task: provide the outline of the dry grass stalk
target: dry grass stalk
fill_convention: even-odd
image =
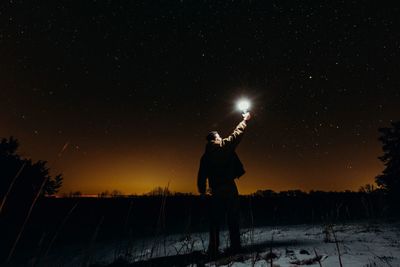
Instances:
[[[166,213],[165,215],[166,208],[165,210],[166,203],[166,199],[168,195],[169,190],[170,180],[165,188],[164,188],[161,200],[161,204],[159,214],[157,225],[157,229],[155,233],[154,240],[151,250],[150,254],[150,258],[152,258],[155,250],[158,249],[159,238],[160,234],[165,228],[165,219]],[[165,234],[164,237],[163,243],[164,247],[164,255],[166,255],[166,243]]]
[[[320,257],[317,252],[315,248],[314,247],[314,252],[316,256],[317,260],[317,262],[318,262],[320,267],[322,267],[322,266],[321,262]]]
[[[337,252],[338,250],[338,255],[340,267],[343,267],[342,261],[341,259],[341,255],[338,242],[335,232],[333,228],[333,226],[331,226],[331,230],[333,235],[336,246]]]
[[[62,229],[70,216],[73,212],[77,206],[78,205],[78,201],[69,211],[66,215],[65,217],[59,226],[56,232],[51,240],[47,249],[44,256],[46,259],[51,249],[53,244],[57,238]]]
[[[14,177],[11,183],[10,184],[8,189],[2,200],[1,204],[0,205],[0,216],[2,212],[2,211],[9,194],[10,194],[12,188],[15,182],[20,175],[26,165],[26,162],[24,162],[21,167],[17,173]]]
[[[12,246],[8,256],[6,262],[10,262],[16,247],[20,239],[28,221],[31,215],[33,209],[42,192],[45,185],[48,180],[46,177],[42,182],[39,189],[36,194],[34,198],[27,214],[20,230]],[[66,142],[61,150],[58,154],[58,156],[54,162],[52,166],[54,166],[59,159],[61,158],[62,154],[66,149],[67,148],[69,143],[67,142]]]
[[[20,239],[28,221],[30,217],[34,207],[44,187],[44,186],[48,179],[47,178],[42,180],[44,181],[42,182],[40,187],[35,196],[27,214],[20,230],[14,242],[7,258],[7,262],[10,262],[16,247]]]
[[[90,264],[92,253],[93,247],[99,231],[102,224],[104,220],[104,216],[102,216],[98,223],[90,241],[89,246],[84,256],[84,259],[81,266],[83,267],[87,267],[91,265]]]

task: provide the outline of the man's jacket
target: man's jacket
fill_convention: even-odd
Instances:
[[[205,193],[206,189],[206,180],[208,177],[209,187],[212,189],[225,184],[231,183],[233,179],[238,178],[243,175],[245,171],[241,162],[235,151],[242,138],[244,130],[246,127],[246,121],[243,121],[239,123],[231,135],[220,142],[211,141],[207,143],[205,152],[201,158],[197,184],[200,193]]]

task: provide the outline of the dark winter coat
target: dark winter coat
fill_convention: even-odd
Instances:
[[[242,121],[237,126],[231,135],[219,142],[213,141],[207,143],[205,152],[201,158],[197,182],[199,193],[205,193],[206,189],[206,181],[208,177],[209,186],[212,190],[224,185],[231,183],[236,178],[238,178],[243,175],[245,171],[241,162],[235,151],[236,147],[240,143],[244,130],[246,127],[246,121]]]

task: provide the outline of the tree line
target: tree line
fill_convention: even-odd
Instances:
[[[38,194],[41,196],[54,196],[62,186],[63,178],[62,174],[51,176],[49,172],[50,170],[46,161],[41,160],[34,162],[30,159],[24,158],[18,154],[19,142],[13,137],[1,139],[0,146],[0,195],[1,201],[0,214],[5,207],[8,201],[10,206],[16,200],[29,202]],[[387,127],[378,129],[379,135],[379,140],[382,144],[383,154],[377,158],[382,161],[385,167],[381,174],[375,177],[376,186],[371,184],[363,185],[359,190],[360,193],[383,194],[388,197],[393,209],[400,210],[400,125],[400,121],[396,122],[392,122],[390,127]],[[319,191],[311,191],[307,193],[300,190],[292,190],[277,192],[268,189],[255,192],[252,196],[282,196],[293,197],[308,194],[323,193]],[[191,196],[191,193],[171,192],[168,187],[161,187],[157,186],[143,196]],[[97,196],[102,198],[111,197],[122,197],[123,193],[118,190],[100,192]],[[62,195],[65,197],[81,197],[82,193],[78,191]]]

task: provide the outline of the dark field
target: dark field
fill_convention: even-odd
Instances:
[[[134,240],[139,238],[175,234],[186,234],[208,230],[208,199],[201,199],[196,196],[142,196],[138,197],[90,198],[42,198],[35,207],[13,255],[12,262],[22,263],[34,258],[40,258],[61,250],[69,246],[78,246],[84,249],[89,247],[98,242],[114,242],[120,240]],[[320,192],[304,193],[296,191],[280,193],[266,193],[255,196],[241,196],[241,227],[250,228],[261,226],[270,226],[296,224],[308,224],[346,222],[368,219],[381,219],[387,217],[387,212],[384,196],[380,194],[372,193],[338,192]],[[9,208],[4,211],[1,221],[2,236],[1,247],[1,260],[5,260],[19,232],[26,213],[23,209],[13,210]]]

